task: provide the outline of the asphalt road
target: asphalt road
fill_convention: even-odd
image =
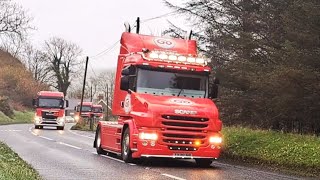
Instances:
[[[101,155],[97,155],[94,148],[92,146],[95,134],[87,132],[73,131],[69,130],[72,124],[68,124],[64,131],[60,130],[55,130],[55,128],[35,129],[33,125],[29,124],[21,124],[19,125],[12,125],[0,126],[0,140],[6,143],[26,161],[36,169],[44,179],[77,179],[75,180],[86,179],[90,180],[97,179],[141,179],[146,180],[157,179],[173,179],[180,180],[189,179],[193,180],[200,179],[206,180],[223,179],[252,179],[256,180],[292,179],[298,179],[298,178],[249,168],[222,163],[218,161],[212,163],[211,168],[198,168],[193,161],[189,160],[153,159],[137,164],[126,164],[118,157]]]

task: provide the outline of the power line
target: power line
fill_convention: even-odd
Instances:
[[[110,46],[108,47],[104,50],[97,54],[93,56],[90,57],[92,58],[96,58],[105,54],[109,53],[120,41],[119,39],[118,41],[117,41]]]
[[[93,74],[95,77],[96,79],[98,77],[93,69],[93,68],[89,60],[89,64],[88,62],[90,68],[93,73]]]

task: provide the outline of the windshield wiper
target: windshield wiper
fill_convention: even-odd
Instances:
[[[184,87],[185,81],[182,80],[182,85],[180,90],[178,94],[177,93],[178,98],[182,92],[183,90],[184,92]]]

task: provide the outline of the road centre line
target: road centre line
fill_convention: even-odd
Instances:
[[[59,144],[63,145],[76,149],[81,150],[82,148],[75,146],[65,143],[61,142],[56,142]]]
[[[39,136],[39,137],[47,140],[54,141],[53,139],[43,136]]]
[[[87,138],[94,139],[94,138],[89,136],[83,135],[77,133],[72,131],[72,130],[69,129],[67,130],[73,134],[77,135],[78,136],[86,137]]]
[[[172,179],[179,180],[186,180],[186,179],[175,176],[168,174],[164,174],[166,173],[162,174],[161,175],[172,178]]]

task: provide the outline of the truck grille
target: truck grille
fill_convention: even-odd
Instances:
[[[44,119],[48,119],[53,120],[57,119],[58,116],[54,114],[58,113],[56,112],[42,111],[42,118]]]
[[[208,118],[198,117],[179,116],[175,115],[162,115],[162,127],[164,127],[162,133],[162,143],[168,146],[168,150],[181,151],[196,151],[199,147],[204,145],[206,141],[206,133],[204,133],[204,130],[207,130],[209,120]]]

